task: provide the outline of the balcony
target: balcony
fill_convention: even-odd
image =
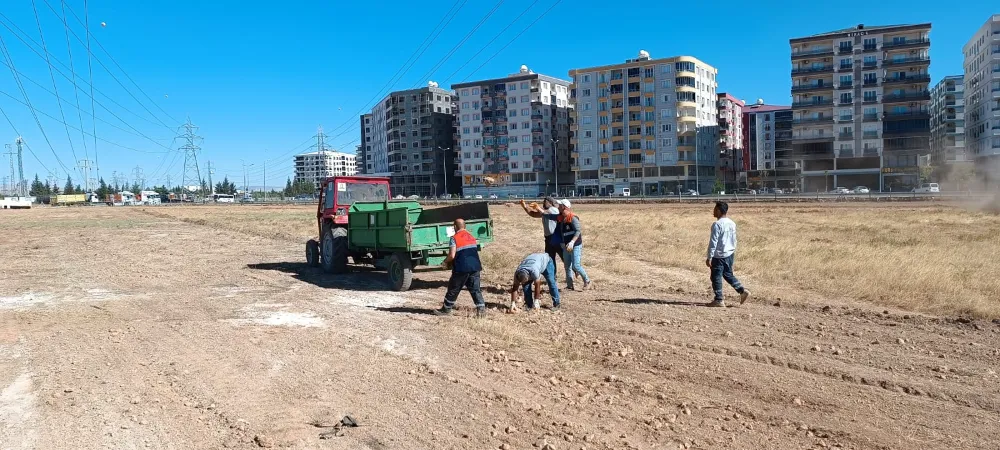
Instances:
[[[883,103],[893,103],[926,100],[930,100],[930,95],[929,91],[924,91],[922,92],[918,92],[898,94],[893,94],[883,95]]]
[[[885,115],[884,120],[898,120],[921,119],[928,119],[929,121],[930,116],[929,112],[925,111],[907,111],[905,112],[886,112]]]
[[[909,83],[926,83],[930,82],[931,78],[929,74],[916,74],[918,75],[896,76],[890,77],[886,77],[882,80],[884,84]]]
[[[798,68],[793,68],[791,72],[792,75],[811,74],[833,72],[833,64],[829,65],[817,66]]]
[[[793,86],[791,90],[793,92],[800,92],[820,90],[833,90],[833,84],[819,83],[811,83],[809,84],[801,84]]]
[[[870,86],[876,86],[880,83],[879,82],[878,78],[871,78],[867,79],[863,79],[863,86],[869,87]]]
[[[866,53],[878,51],[878,49],[877,45],[866,45],[862,47],[862,52]]]
[[[930,64],[930,57],[910,57],[908,58],[903,58],[889,59],[883,60],[883,66],[885,67],[902,65],[915,64]]]
[[[834,139],[834,134],[829,134],[810,133],[808,134],[801,134],[792,138],[797,143],[832,142]]]
[[[863,156],[878,156],[881,152],[881,148],[877,147],[869,147],[861,150],[860,150]]]
[[[898,129],[889,129],[883,131],[883,136],[895,136],[899,137],[904,136],[912,136],[929,135],[930,133],[929,128],[900,128]]]
[[[864,131],[863,134],[863,138],[866,139],[875,139],[879,138],[879,132],[877,131]]]
[[[829,47],[827,48],[822,48],[806,50],[801,50],[797,52],[793,52],[791,55],[792,59],[806,58],[808,57],[831,56],[835,53],[833,47]]]
[[[878,103],[878,97],[876,96],[867,96],[862,98],[862,104],[873,104]]]
[[[823,117],[818,117],[804,118],[796,119],[791,122],[794,124],[813,124],[832,123],[834,119],[832,116],[821,116]]]
[[[876,122],[880,120],[879,115],[876,113],[873,114],[867,113],[863,115],[863,121],[866,122]]]
[[[850,82],[841,82],[837,85],[837,89],[852,89],[854,85],[853,86],[853,81],[848,81]]]
[[[884,50],[891,50],[907,48],[929,46],[930,44],[930,39],[926,38],[921,38],[917,39],[896,40],[883,42],[882,46]]]
[[[853,115],[841,115],[836,118],[837,123],[838,122],[853,122]]]
[[[809,100],[797,102],[793,102],[792,107],[795,108],[804,108],[826,106],[832,106],[834,100],[830,99],[825,100]]]
[[[853,63],[849,64],[840,64],[839,66],[839,70],[844,71],[848,71],[853,69]]]
[[[878,65],[878,61],[865,61],[862,63],[862,67],[867,69],[868,68],[876,68]]]
[[[848,54],[852,53],[854,49],[852,45],[848,45],[846,46],[842,46],[838,47],[838,54],[845,55],[843,54]]]
[[[854,138],[854,136],[853,132],[842,132],[838,134],[838,139],[843,140],[850,140]]]

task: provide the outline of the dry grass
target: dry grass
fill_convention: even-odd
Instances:
[[[732,205],[731,216],[739,226],[739,245],[735,273],[759,294],[780,296],[791,291],[831,298],[850,299],[932,313],[1000,317],[1000,244],[1000,217],[943,205],[849,204],[798,204],[774,205]],[[584,265],[600,284],[611,289],[638,285],[655,291],[677,286],[704,290],[709,288],[704,260],[711,217],[711,204],[691,205],[578,205],[576,209],[583,221],[586,239]],[[234,231],[298,242],[316,234],[312,207],[229,207],[147,208],[149,212]],[[540,221],[526,217],[518,207],[493,206],[496,242],[484,252],[485,278],[489,283],[506,283],[511,271],[525,254],[542,250]]]

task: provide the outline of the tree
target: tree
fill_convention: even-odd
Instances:
[[[134,182],[131,187],[131,191],[136,194],[140,193],[142,190],[142,188],[138,182]]]
[[[50,189],[50,193],[53,195],[58,195],[61,193],[61,189],[59,188],[57,184],[53,183],[53,184]]]
[[[99,199],[103,201],[103,200],[107,198],[110,193],[109,187],[103,178],[100,178],[99,182],[99,186],[95,193]]]
[[[714,184],[713,187],[713,194],[718,194],[724,191],[725,187],[723,183],[720,179],[716,179]]]
[[[86,193],[84,191],[78,183],[75,187],[75,192],[78,194],[82,194]]]
[[[74,187],[71,176],[68,175],[67,178],[66,183],[63,189],[64,194],[70,195],[75,193]]]
[[[42,182],[37,174],[36,174],[34,179],[29,190],[29,196],[41,196],[49,194],[49,189],[47,185]]]
[[[290,197],[294,196],[293,187],[293,185],[290,177],[286,181],[286,186],[282,194],[286,197]]]

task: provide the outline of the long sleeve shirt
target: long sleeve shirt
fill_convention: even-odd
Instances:
[[[707,258],[726,258],[730,256],[735,252],[737,244],[736,224],[729,218],[723,217],[714,222],[711,229],[711,235],[708,248]]]

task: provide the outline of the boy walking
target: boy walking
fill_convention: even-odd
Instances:
[[[743,287],[738,279],[734,276],[733,271],[734,256],[737,244],[736,223],[727,217],[728,209],[728,204],[720,201],[715,204],[713,214],[716,219],[711,228],[711,235],[707,255],[706,264],[711,270],[711,280],[714,293],[714,300],[706,306],[713,307],[725,307],[723,292],[723,279],[735,289],[740,295],[740,304],[744,303],[750,295],[749,291]]]

